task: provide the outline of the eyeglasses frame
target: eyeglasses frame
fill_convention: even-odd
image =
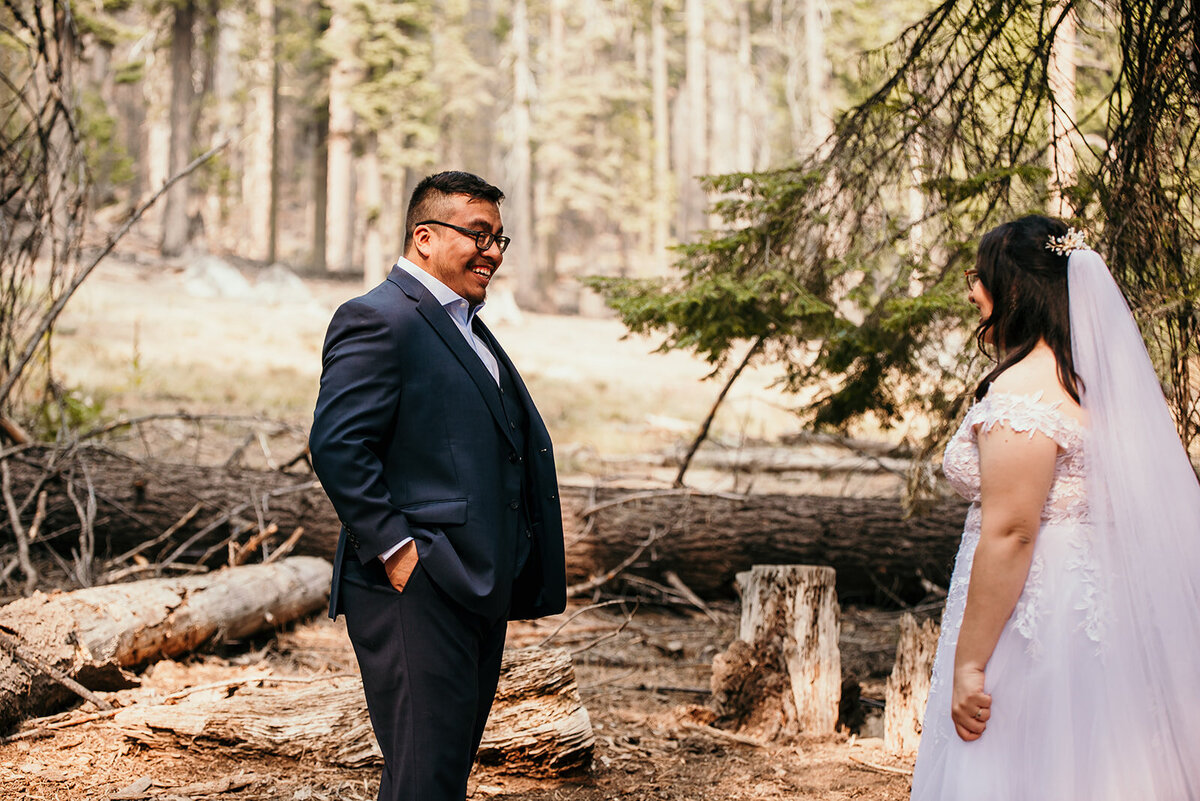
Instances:
[[[464,235],[474,238],[477,249],[481,252],[486,252],[495,242],[503,254],[511,242],[511,238],[500,234],[494,234],[488,231],[477,231],[441,221],[429,219],[416,223],[416,226],[427,225],[438,225],[450,228]]]

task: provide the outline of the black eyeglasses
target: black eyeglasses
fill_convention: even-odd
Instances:
[[[482,252],[487,251],[494,243],[498,244],[499,249],[502,254],[511,242],[511,238],[503,235],[497,235],[487,231],[478,231],[435,220],[425,220],[415,225],[438,225],[450,228],[474,239],[477,249]]]
[[[964,269],[963,272],[969,291],[973,290],[975,285],[979,279],[977,270],[973,269]]]

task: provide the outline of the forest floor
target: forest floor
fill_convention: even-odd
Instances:
[[[549,644],[572,649],[580,692],[596,733],[593,769],[579,776],[553,780],[507,775],[496,768],[477,768],[470,785],[472,799],[599,801],[603,799],[858,799],[899,801],[908,797],[912,759],[893,757],[883,750],[879,707],[896,634],[896,613],[876,610],[842,610],[843,672],[857,675],[873,710],[859,733],[746,745],[704,729],[712,658],[732,642],[738,621],[736,603],[715,603],[713,619],[691,608],[640,607],[629,621],[611,608],[588,610],[571,621]],[[171,266],[145,258],[106,261],[67,309],[55,341],[55,370],[84,411],[103,419],[150,412],[253,414],[307,428],[316,391],[324,329],[335,305],[361,291],[356,282],[308,280],[283,297],[253,270],[247,287],[205,297],[205,280],[183,263]],[[523,373],[554,436],[564,479],[630,486],[661,486],[675,471],[646,456],[675,450],[691,438],[721,386],[703,379],[713,367],[684,353],[655,354],[656,340],[628,336],[616,320],[527,314],[519,320],[498,315],[492,326]],[[379,769],[347,769],[237,751],[205,743],[149,744],[101,719],[0,745],[0,799],[373,799]],[[164,695],[181,689],[249,674],[306,675],[357,670],[343,626],[321,617],[259,642],[148,668],[139,692]],[[751,442],[772,442],[798,428],[787,398],[773,386],[779,372],[765,366],[751,370],[734,388],[714,426],[714,440],[728,448]],[[689,484],[703,490],[747,490],[866,495],[895,493],[896,481],[882,478],[740,476],[696,470],[689,474]],[[541,640],[565,618],[512,624],[509,644],[526,646]]]
[[[572,649],[581,697],[592,721],[596,742],[592,769],[576,776],[548,779],[506,774],[498,767],[477,767],[470,781],[469,798],[515,801],[713,801],[728,799],[761,799],[902,801],[908,798],[912,759],[887,754],[879,737],[840,733],[829,737],[784,739],[757,746],[733,741],[703,726],[712,719],[707,704],[712,656],[727,646],[737,627],[737,606],[717,604],[712,619],[694,610],[640,608],[629,621],[612,607],[585,611],[563,628],[548,645]],[[214,742],[170,742],[101,718],[0,745],[0,796],[8,801],[83,801],[87,799],[256,799],[365,801],[376,797],[378,767],[352,769],[241,751]],[[144,702],[192,687],[253,676],[314,676],[357,671],[343,624],[320,616],[265,640],[177,662],[160,662],[145,671],[141,688],[106,695],[116,703]],[[877,654],[884,649],[894,615],[850,611],[850,626],[843,620],[843,639]],[[561,618],[511,624],[509,646],[537,644],[580,607],[576,605]],[[883,700],[882,678],[863,681],[864,697]],[[867,719],[863,731],[879,735],[882,725],[877,710]],[[86,707],[53,719],[65,723],[85,718]]]

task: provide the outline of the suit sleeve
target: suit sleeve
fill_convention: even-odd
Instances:
[[[310,451],[314,469],[344,526],[349,531],[360,562],[373,559],[414,534],[405,517],[392,502],[384,474],[383,454],[402,389],[402,371],[392,330],[377,309],[358,301],[349,301],[338,309],[330,324],[323,351],[323,369],[310,437]]]

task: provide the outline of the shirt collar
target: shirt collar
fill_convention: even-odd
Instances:
[[[397,266],[417,279],[452,316],[460,316],[455,312],[461,312],[461,319],[468,324],[484,306],[486,302],[481,302],[472,308],[468,302],[438,279],[414,263],[401,256],[397,261]]]

